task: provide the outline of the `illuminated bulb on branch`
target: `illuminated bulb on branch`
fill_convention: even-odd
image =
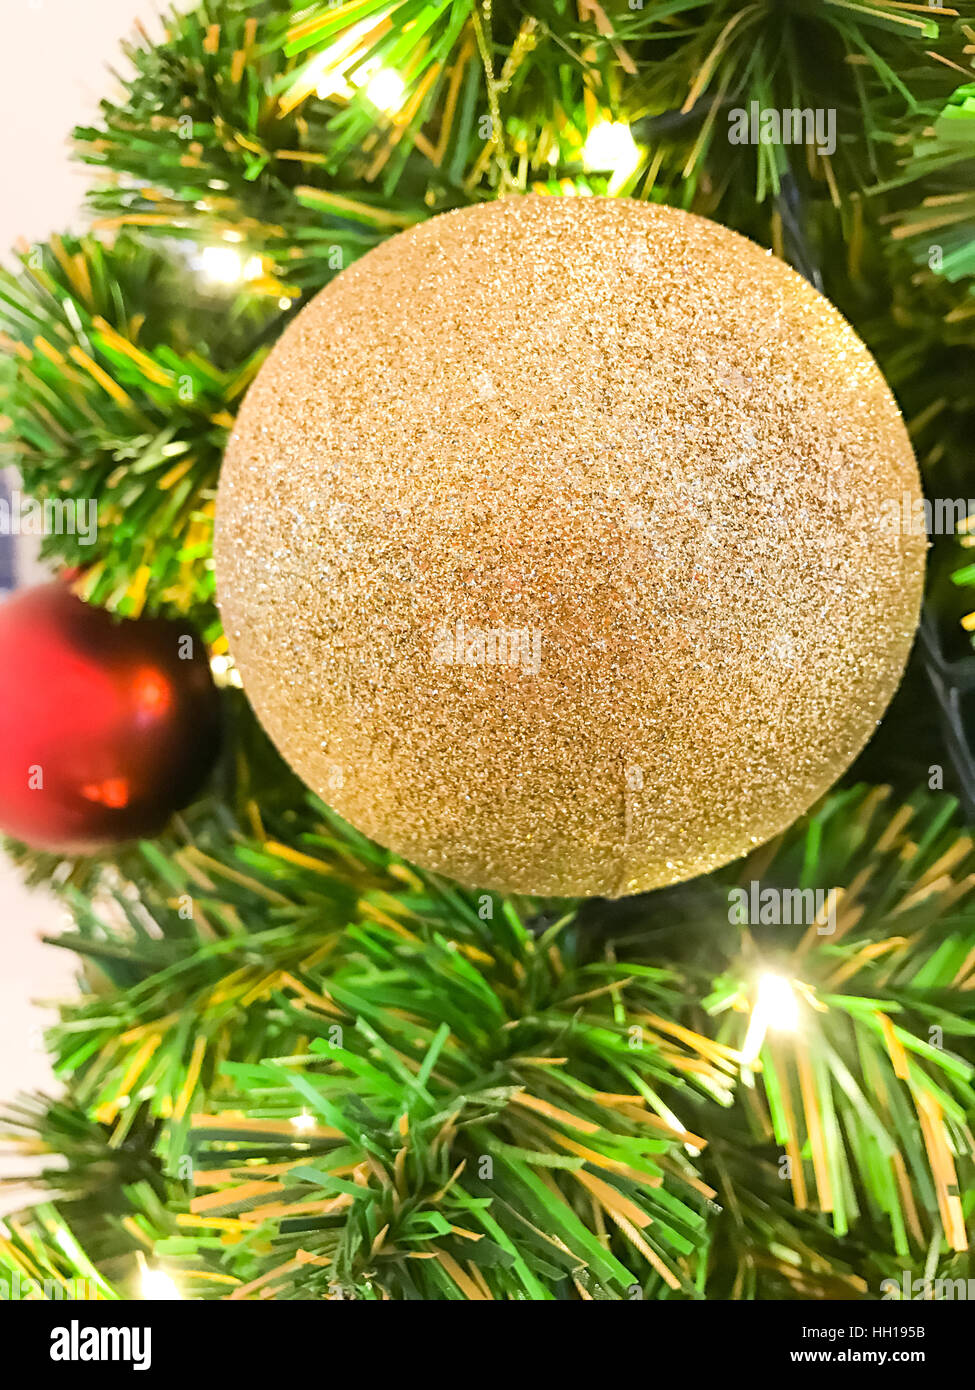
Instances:
[[[783,977],[770,973],[761,976],[758,988],[757,1007],[761,1007],[765,1012],[767,1019],[767,1026],[778,1031],[793,1032],[797,1030],[799,1018],[798,999],[791,983]]]
[[[241,277],[242,263],[239,253],[231,247],[217,246],[204,247],[201,258],[202,270],[205,277],[212,282],[220,284],[232,284]]]
[[[315,1127],[315,1118],[306,1111],[293,1117],[291,1121],[293,1128],[300,1132],[305,1132]]]
[[[257,278],[262,272],[262,263],[260,257],[255,255],[251,256],[245,261],[239,252],[231,246],[208,246],[203,249],[201,256],[201,269],[205,278],[214,283],[228,286],[240,282]]]
[[[610,172],[613,176],[611,186],[622,184],[633,173],[640,163],[641,155],[627,123],[601,120],[593,126],[584,144],[582,153],[584,165],[590,170]]]
[[[401,76],[392,69],[381,67],[368,76],[364,88],[366,97],[377,109],[387,114],[392,114],[401,108],[406,92],[406,85]]]
[[[144,1300],[155,1301],[177,1301],[182,1299],[182,1295],[174,1281],[164,1270],[147,1265],[143,1266],[141,1279],[142,1296]]]
[[[798,998],[792,984],[786,979],[773,973],[766,973],[759,979],[756,997],[742,1051],[742,1066],[749,1069],[759,1055],[769,1029],[782,1032],[796,1032],[799,1024]]]

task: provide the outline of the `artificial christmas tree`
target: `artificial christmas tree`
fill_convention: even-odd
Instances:
[[[84,568],[84,597],[119,614],[191,618],[223,678],[225,749],[208,790],[155,837],[74,861],[11,846],[31,880],[53,882],[74,919],[60,943],[80,953],[83,991],[48,1039],[66,1094],[8,1106],[4,1133],[27,1153],[47,1153],[49,1198],[8,1222],[0,1262],[31,1280],[88,1280],[98,1297],[155,1296],[162,1281],[186,1299],[881,1299],[889,1283],[969,1277],[975,1099],[975,851],[964,824],[975,814],[975,775],[965,701],[975,682],[968,641],[965,505],[973,421],[975,214],[971,193],[973,20],[960,13],[877,0],[795,5],[550,3],[533,15],[509,4],[210,0],[129,48],[125,98],[77,135],[80,156],[96,168],[93,232],[27,250],[21,272],[0,278],[7,454],[36,498],[97,501],[100,524],[93,558],[70,534],[49,537],[49,552]],[[827,295],[866,342],[900,401],[938,532],[930,552],[921,635],[903,684],[874,743],[816,807],[746,858],[684,883],[628,898],[548,899],[461,888],[374,845],[302,786],[275,756],[235,682],[213,597],[212,526],[223,448],[248,383],[301,305],[367,250],[439,212],[528,193],[549,197],[624,196],[698,212],[773,249]],[[720,671],[724,651],[714,642],[699,657]],[[912,596],[896,581],[900,619]]]

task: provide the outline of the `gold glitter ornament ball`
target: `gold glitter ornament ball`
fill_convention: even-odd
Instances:
[[[420,865],[473,886],[537,894],[625,894],[685,879],[735,858],[784,828],[835,780],[870,736],[899,681],[918,618],[926,541],[890,520],[919,495],[915,461],[894,400],[866,348],[834,308],[791,269],[747,240],[695,215],[629,200],[523,196],[435,217],[374,249],[325,288],[286,331],[249,392],[227,452],[217,500],[216,565],[221,612],[246,693],[284,756],[313,789],[359,829]]]

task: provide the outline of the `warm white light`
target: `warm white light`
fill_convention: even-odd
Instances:
[[[797,995],[792,985],[787,979],[770,972],[763,975],[758,982],[756,997],[742,1050],[742,1066],[748,1072],[760,1054],[768,1029],[786,1032],[795,1032],[799,1024],[799,1012]]]
[[[182,1295],[172,1278],[163,1270],[145,1264],[142,1271],[141,1282],[143,1299],[153,1301],[176,1301],[182,1299]]]
[[[790,982],[783,977],[767,972],[759,981],[756,1005],[756,1011],[763,1010],[768,1027],[784,1032],[796,1032],[799,1020],[799,1013],[797,996]]]
[[[321,77],[316,87],[316,96],[323,101],[333,96],[340,96],[346,99],[352,95],[352,90],[340,72],[330,71]]]
[[[315,1122],[314,1117],[304,1110],[302,1113],[292,1118],[291,1122],[293,1127],[300,1132],[305,1132],[315,1127]]]
[[[241,279],[243,266],[242,259],[236,250],[228,246],[208,246],[203,249],[201,259],[202,270],[205,277],[215,283],[229,285]]]
[[[340,37],[323,51],[318,60],[318,77],[316,93],[321,100],[336,95],[346,99],[352,96],[352,89],[346,80],[346,72],[354,66],[363,41],[388,14],[388,10],[375,14],[370,14],[363,20],[344,29]]]
[[[213,283],[229,286],[239,282],[258,278],[263,272],[263,265],[260,256],[252,255],[245,261],[239,252],[230,245],[216,245],[203,248],[200,263],[204,277]]]
[[[376,108],[388,114],[398,111],[402,105],[406,92],[406,85],[401,76],[392,69],[381,67],[369,76],[365,84],[365,95]]]
[[[642,157],[630,129],[626,123],[601,120],[594,125],[585,142],[582,153],[584,165],[590,170],[607,171],[612,174],[614,183],[624,182],[637,168]]]

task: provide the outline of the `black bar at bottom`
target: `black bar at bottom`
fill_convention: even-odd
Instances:
[[[0,1332],[6,1365],[12,1352],[26,1368],[48,1371],[67,1380],[87,1374],[169,1375],[194,1372],[229,1383],[237,1372],[249,1380],[267,1374],[304,1377],[312,1370],[343,1381],[346,1372],[371,1379],[386,1366],[397,1376],[406,1363],[427,1382],[457,1382],[471,1369],[499,1373],[511,1352],[521,1381],[533,1362],[549,1377],[563,1360],[585,1377],[577,1358],[585,1345],[590,1373],[600,1365],[615,1378],[628,1368],[650,1377],[664,1369],[687,1385],[705,1372],[774,1374],[804,1368],[828,1375],[838,1369],[863,1368],[929,1373],[966,1364],[972,1341],[971,1304],[958,1301],[775,1303],[678,1302],[435,1304],[342,1301],[308,1302],[0,1302]]]

